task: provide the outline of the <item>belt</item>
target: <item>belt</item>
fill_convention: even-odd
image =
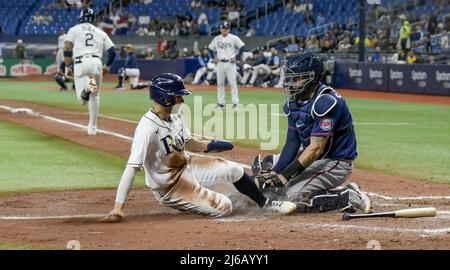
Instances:
[[[75,57],[75,62],[73,63],[77,64],[82,63],[82,58],[100,58],[100,56],[96,55],[83,55],[85,56],[81,56]]]
[[[222,59],[218,61],[225,63],[227,63],[231,61],[227,59],[226,59]]]

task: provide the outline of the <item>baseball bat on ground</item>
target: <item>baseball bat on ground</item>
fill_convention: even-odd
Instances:
[[[429,217],[433,217],[437,215],[437,211],[435,207],[430,207],[428,208],[418,208],[406,209],[389,212],[383,212],[367,214],[351,214],[345,213],[342,217],[343,220],[346,220],[362,218],[385,217],[404,218]]]

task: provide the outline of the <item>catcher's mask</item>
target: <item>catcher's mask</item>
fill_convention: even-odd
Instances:
[[[283,68],[283,72],[285,77],[284,81],[284,85],[286,97],[289,102],[296,100],[303,100],[311,91],[315,90],[320,81],[320,80],[324,73],[324,68],[322,62],[316,54],[312,53],[304,53],[288,59]]]

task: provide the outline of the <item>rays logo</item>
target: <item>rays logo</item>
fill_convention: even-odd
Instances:
[[[161,139],[161,141],[162,141],[166,151],[166,155],[167,155],[173,152],[173,150],[179,152],[183,151],[184,140],[181,136],[181,139],[179,140],[176,139],[174,140],[171,135],[167,135],[167,136]]]
[[[320,128],[325,131],[328,131],[332,129],[333,127],[333,120],[330,118],[323,118],[322,120],[321,118],[320,124]]]

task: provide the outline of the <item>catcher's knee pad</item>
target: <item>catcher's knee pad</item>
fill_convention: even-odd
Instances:
[[[324,212],[336,210],[343,210],[347,208],[349,204],[349,189],[336,193],[327,193],[303,198],[301,201],[297,202],[297,211],[302,212]]]

